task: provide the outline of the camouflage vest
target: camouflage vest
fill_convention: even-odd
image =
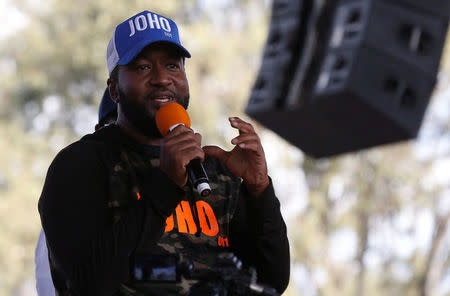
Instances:
[[[229,238],[229,231],[230,223],[238,201],[241,180],[230,173],[218,160],[211,158],[206,158],[204,166],[209,178],[212,191],[210,195],[206,198],[199,195],[197,191],[188,186],[183,187],[185,195],[172,214],[167,219],[164,233],[154,249],[148,250],[151,256],[161,256],[181,255],[187,260],[194,263],[195,269],[207,269],[214,261],[217,254],[226,251],[230,245]],[[123,149],[120,153],[120,159],[113,167],[113,171],[110,177],[110,200],[108,206],[112,209],[114,218],[117,220],[126,209],[130,201],[140,197],[139,190],[140,185],[137,177],[138,173],[149,172],[153,170],[159,170],[159,149],[149,156]],[[185,295],[189,289],[196,281],[183,279],[176,283],[158,283],[154,282],[126,283],[122,285],[119,295]]]

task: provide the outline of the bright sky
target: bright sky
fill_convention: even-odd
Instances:
[[[14,32],[14,30],[19,29],[25,26],[28,22],[26,16],[13,6],[10,1],[6,0],[0,0],[0,19],[2,19],[2,30],[0,30],[0,39],[3,39],[8,36]]]

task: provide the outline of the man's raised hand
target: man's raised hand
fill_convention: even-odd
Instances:
[[[243,179],[248,191],[254,196],[258,196],[266,189],[270,182],[267,172],[267,166],[265,156],[261,142],[252,125],[237,117],[230,117],[229,120],[232,127],[239,130],[239,135],[231,140],[231,143],[236,146],[230,151],[226,151],[216,146],[207,146],[203,147],[203,150],[207,155],[215,157],[222,161],[233,174]]]

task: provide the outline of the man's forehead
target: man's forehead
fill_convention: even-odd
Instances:
[[[165,42],[157,42],[159,43],[154,43],[147,46],[136,56],[135,60],[145,58],[150,58],[155,53],[162,53],[168,57],[176,59],[183,59],[184,57],[182,51],[172,44]]]

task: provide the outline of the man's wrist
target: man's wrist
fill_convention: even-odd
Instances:
[[[262,194],[267,188],[270,184],[270,181],[268,175],[264,180],[263,182],[256,184],[251,184],[243,182],[247,190],[250,195],[256,197]]]

